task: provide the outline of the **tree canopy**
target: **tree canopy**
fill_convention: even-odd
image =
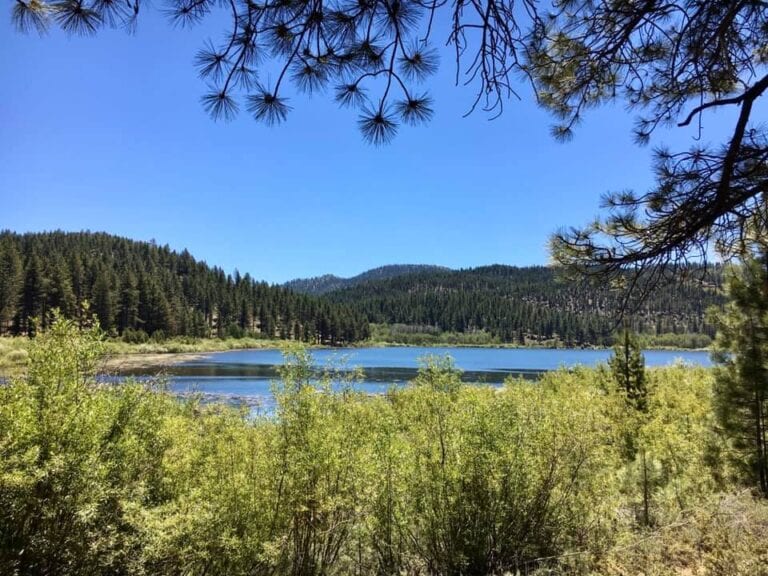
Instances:
[[[279,287],[256,281],[248,274],[225,274],[222,269],[197,260],[186,250],[178,253],[166,246],[134,241],[102,233],[69,233],[61,232],[18,234],[0,230],[0,334],[33,334],[36,328],[47,329],[53,309],[58,309],[64,317],[82,319],[85,303],[96,316],[103,331],[120,335],[128,341],[141,342],[149,336],[159,339],[172,336],[277,338],[335,345],[365,339],[369,333],[365,317],[343,306],[334,305]],[[40,320],[36,327],[33,318]]]
[[[724,311],[715,315],[718,332],[714,357],[718,364],[714,389],[715,408],[722,431],[731,439],[731,454],[737,467],[747,481],[758,487],[763,496],[768,497],[768,361],[768,255],[765,246],[752,246],[743,259],[743,265],[731,271],[728,280],[728,293],[730,300]]]
[[[498,341],[523,344],[560,342],[568,346],[607,345],[613,343],[617,315],[623,305],[623,295],[607,287],[587,287],[577,282],[558,282],[555,269],[547,267],[515,267],[496,265],[462,270],[432,270],[369,281],[325,293],[323,300],[345,305],[367,318],[372,323],[389,325],[385,339],[406,338],[406,342],[432,334],[439,338],[441,332],[479,336],[486,335]],[[661,284],[635,310],[628,326],[656,345],[704,346],[715,331],[704,321],[705,311],[710,306],[721,307],[722,273],[712,266],[709,271],[692,271],[685,281]]]
[[[635,133],[638,143],[647,144],[659,126],[701,127],[709,115],[724,107],[738,110],[730,136],[716,145],[697,143],[689,151],[656,150],[656,185],[642,193],[622,191],[605,196],[605,217],[583,228],[560,231],[551,241],[555,260],[583,273],[614,277],[629,268],[645,269],[661,275],[691,260],[706,259],[713,245],[725,254],[735,254],[746,229],[766,232],[765,194],[768,190],[766,130],[754,118],[755,103],[768,87],[768,4],[763,0],[677,0],[554,0],[550,2],[530,0],[318,0],[166,0],[164,11],[173,23],[184,26],[200,22],[223,10],[230,15],[225,42],[206,44],[195,57],[199,73],[210,85],[201,102],[214,118],[231,119],[243,105],[258,120],[271,124],[283,122],[290,112],[290,84],[297,92],[310,93],[330,89],[338,104],[358,109],[358,125],[365,139],[377,145],[392,140],[400,125],[427,122],[432,114],[432,99],[421,83],[438,68],[436,45],[446,43],[455,58],[457,84],[462,77],[477,92],[474,106],[499,115],[507,99],[527,90],[558,119],[553,134],[568,139],[589,108],[619,100],[637,114]],[[72,33],[94,33],[104,26],[134,27],[145,6],[141,0],[13,0],[13,19],[19,30],[44,30],[52,24]],[[276,66],[279,71],[273,84],[261,82],[258,71]]]

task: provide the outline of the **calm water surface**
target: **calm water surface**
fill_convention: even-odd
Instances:
[[[356,389],[373,394],[383,393],[392,386],[403,385],[413,378],[423,357],[451,355],[458,369],[464,370],[463,381],[498,385],[509,375],[537,378],[542,372],[563,367],[594,366],[607,360],[611,354],[610,350],[459,348],[424,347],[321,349],[312,351],[314,362],[320,368],[330,367],[344,369],[363,368],[364,380],[354,385]],[[270,411],[273,404],[271,386],[277,375],[277,367],[284,362],[280,350],[242,350],[207,354],[200,359],[173,366],[165,370],[172,390],[182,393],[198,392],[207,397],[229,399],[234,402],[241,402]],[[711,366],[708,352],[696,351],[664,351],[654,350],[644,352],[647,366],[663,366],[679,361],[694,365]]]

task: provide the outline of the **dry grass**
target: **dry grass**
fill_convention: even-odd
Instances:
[[[248,338],[207,339],[180,337],[157,342],[153,341],[137,344],[129,343],[115,339],[107,340],[105,350],[111,368],[118,366],[127,366],[131,368],[146,366],[160,366],[169,365],[181,360],[187,359],[192,355],[213,352],[244,349],[280,348],[286,341]],[[0,337],[0,375],[12,375],[23,371],[27,363],[29,339],[25,337]]]
[[[613,548],[598,562],[593,573],[608,576],[659,576],[663,575],[694,576],[768,576],[768,500],[754,497],[749,492],[719,498],[693,511],[678,521],[649,533],[633,535],[627,542]]]
[[[0,374],[11,374],[19,371],[23,369],[27,362],[28,356],[27,348],[29,344],[29,339],[17,337],[2,337],[0,340]]]

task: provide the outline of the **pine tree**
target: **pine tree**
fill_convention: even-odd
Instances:
[[[620,392],[624,395],[626,401],[634,413],[629,419],[631,423],[626,440],[627,446],[627,454],[630,460],[634,460],[639,455],[642,474],[642,523],[647,526],[651,525],[651,483],[649,477],[647,447],[643,445],[638,446],[638,431],[642,425],[647,411],[647,390],[645,378],[645,360],[637,340],[628,327],[625,327],[619,340],[615,346],[613,355],[609,360],[609,365]]]
[[[138,327],[139,309],[139,292],[136,279],[134,275],[129,273],[124,279],[121,288],[119,306],[119,311],[118,328],[121,333],[127,329],[135,329]]]
[[[724,432],[728,436],[737,455],[736,463],[746,481],[758,486],[763,496],[768,497],[768,249],[760,246],[755,253],[745,256],[742,266],[731,275],[727,288],[730,301],[723,312],[716,313],[718,332],[716,340],[714,357],[719,365],[716,371],[715,400],[718,418]]]
[[[18,331],[33,336],[34,328],[31,319],[36,318],[40,320],[45,328],[47,308],[47,288],[48,282],[44,276],[42,263],[37,254],[33,253],[28,259],[25,267],[22,302],[22,306],[17,318]]]
[[[636,337],[625,327],[618,342],[615,346],[613,355],[608,361],[614,378],[621,391],[625,394],[627,402],[638,411],[643,412],[647,411],[647,390],[645,378],[645,360]]]
[[[203,262],[197,262],[186,252],[178,254],[167,248],[102,234],[57,232],[19,235],[9,232],[0,232],[0,332],[28,333],[32,328],[28,318],[37,317],[45,328],[52,308],[60,308],[63,317],[84,319],[83,306],[87,302],[100,319],[103,328],[141,340],[143,335],[132,331],[142,330],[156,338],[178,335],[211,336],[212,329],[221,330],[221,335],[239,336],[259,330],[266,335],[288,339],[301,337],[293,327],[297,321],[301,326],[304,338],[315,337],[313,328],[320,314],[329,319],[333,313],[355,324],[356,332],[365,333],[366,320],[363,315],[342,304],[319,305],[316,299],[253,280],[248,274],[229,277],[219,268],[210,268]]]
[[[75,293],[73,289],[69,269],[63,258],[60,255],[53,263],[51,274],[51,281],[49,299],[51,308],[58,308],[63,315],[70,318],[75,316],[78,308]]]
[[[109,279],[105,271],[101,270],[97,277],[96,281],[93,288],[93,309],[99,320],[100,325],[103,330],[109,332],[114,326],[115,310],[114,301],[111,290]]]
[[[6,331],[17,312],[20,301],[23,282],[23,269],[20,254],[14,243],[8,239],[0,240],[0,336]]]

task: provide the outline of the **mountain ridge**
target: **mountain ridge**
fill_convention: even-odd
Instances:
[[[398,325],[428,333],[487,333],[500,343],[539,344],[545,342],[561,342],[567,345],[607,345],[612,342],[624,304],[623,291],[603,285],[590,285],[584,282],[562,282],[553,267],[539,266],[521,267],[496,264],[457,270],[428,271],[364,282],[325,293],[321,297],[336,304],[344,304],[366,317],[371,324]],[[687,279],[661,284],[625,318],[635,332],[655,337],[670,335],[677,337],[692,335],[714,336],[714,328],[706,320],[707,307],[722,305],[722,274],[719,268],[692,267]]]
[[[222,269],[194,259],[186,249],[178,253],[167,246],[102,233],[86,232],[15,233],[3,230],[0,234],[0,333],[21,334],[32,332],[29,317],[41,317],[44,326],[51,309],[58,308],[68,317],[79,317],[83,303],[89,303],[105,331],[128,338],[176,336],[231,336],[250,335],[336,345],[368,339],[372,325],[386,325],[407,334],[426,333],[437,337],[443,332],[488,337],[496,343],[591,345],[609,345],[616,330],[616,314],[622,304],[621,290],[561,281],[552,267],[538,266],[521,267],[497,264],[454,270],[440,265],[392,264],[367,270],[348,279],[330,274],[288,282],[280,286],[254,280],[249,274],[226,274]],[[707,323],[705,310],[722,302],[722,269],[693,267],[687,280],[660,286],[630,318],[632,328],[643,335],[684,337],[696,335],[714,336],[714,327]]]
[[[427,272],[448,271],[452,269],[443,266],[426,264],[388,264],[366,270],[352,277],[342,277],[332,274],[327,274],[306,278],[297,278],[286,282],[281,285],[295,292],[317,296],[338,290],[358,285],[367,282]]]

